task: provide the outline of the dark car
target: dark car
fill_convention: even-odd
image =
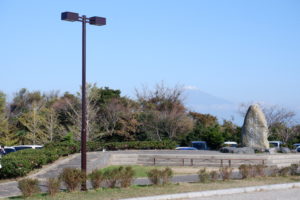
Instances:
[[[8,153],[16,152],[16,150],[12,147],[4,147],[4,151],[5,151],[3,155],[10,154]]]
[[[191,144],[192,142],[192,147],[193,147],[199,150],[209,150],[209,149],[206,142],[204,141],[192,141]]]
[[[17,152],[16,151],[13,147],[4,147],[3,149],[2,147],[0,154],[2,155],[6,155],[13,152]]]
[[[19,145],[17,146],[13,146],[13,149],[14,147],[16,151],[27,149],[40,149],[44,147],[40,145]]]

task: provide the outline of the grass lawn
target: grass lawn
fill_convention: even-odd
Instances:
[[[162,186],[132,186],[129,188],[122,189],[118,188],[112,189],[107,189],[91,190],[87,192],[76,192],[70,193],[66,192],[62,192],[53,197],[51,197],[46,194],[40,194],[33,197],[26,199],[35,200],[41,199],[48,200],[80,200],[84,199],[91,200],[109,200],[116,199],[133,197],[150,196],[162,194],[169,194],[186,192],[199,191],[211,190],[231,188],[253,186],[282,183],[299,182],[300,178],[299,176],[294,176],[292,177],[263,177],[241,180],[219,181],[207,183],[185,183],[173,184]],[[8,199],[23,199],[20,197],[12,197]]]

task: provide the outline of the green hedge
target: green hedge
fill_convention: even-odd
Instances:
[[[6,155],[1,158],[1,163],[2,167],[0,170],[0,179],[11,178],[21,177],[27,175],[31,171],[35,169],[40,168],[44,165],[53,162],[59,158],[59,157],[68,155],[79,151],[79,144],[75,143],[69,143],[63,142],[61,143],[52,143],[46,146],[42,149],[28,149],[22,150]]]
[[[137,150],[142,149],[140,150],[160,149],[175,149],[177,143],[173,141],[134,141],[130,142],[114,142],[110,143],[92,142],[88,142],[87,145],[88,151],[100,151],[104,149],[109,150],[125,150],[129,149],[133,150]]]
[[[27,149],[8,154],[2,157],[1,160],[2,167],[0,170],[0,179],[21,177],[27,175],[31,171],[35,169],[40,168],[46,164],[52,163],[60,157],[69,155],[80,151],[80,143],[76,142],[60,142],[58,143],[52,143],[48,144],[42,149]],[[88,151],[101,151],[103,148],[107,150],[114,150],[137,149],[173,149],[176,147],[176,143],[172,141],[164,141],[160,142],[156,141],[144,141],[142,142],[118,142],[110,143],[92,142],[88,142],[87,147]]]

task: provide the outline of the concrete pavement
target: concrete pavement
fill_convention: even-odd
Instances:
[[[262,199],[269,200],[284,199],[288,200],[292,199],[299,200],[300,188],[300,182],[295,183],[277,184],[271,185],[257,186],[249,187],[237,188],[218,190],[211,190],[207,191],[193,192],[173,194],[152,196],[136,198],[128,198],[122,200],[172,200],[170,199],[179,200],[257,200],[255,199],[262,200]],[[291,191],[295,193],[296,197],[291,198],[289,192],[285,192],[286,190]],[[266,195],[273,193],[270,197]]]
[[[286,189],[267,191],[253,192],[249,193],[245,193],[230,195],[225,195],[219,196],[221,195],[211,197],[197,198],[193,198],[188,200],[299,200],[300,198],[300,189],[298,188],[293,188],[291,189]]]

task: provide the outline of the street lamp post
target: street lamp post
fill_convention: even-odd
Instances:
[[[86,94],[86,23],[99,26],[106,25],[106,18],[100,17],[94,17],[88,18],[84,15],[80,17],[78,13],[68,12],[63,12],[61,15],[61,20],[69,21],[72,22],[77,21],[82,22],[82,113],[81,134],[81,168],[82,172],[86,175],[87,167],[86,144],[87,136],[87,115]],[[86,181],[87,180],[83,181],[81,189],[85,191],[87,190]]]

